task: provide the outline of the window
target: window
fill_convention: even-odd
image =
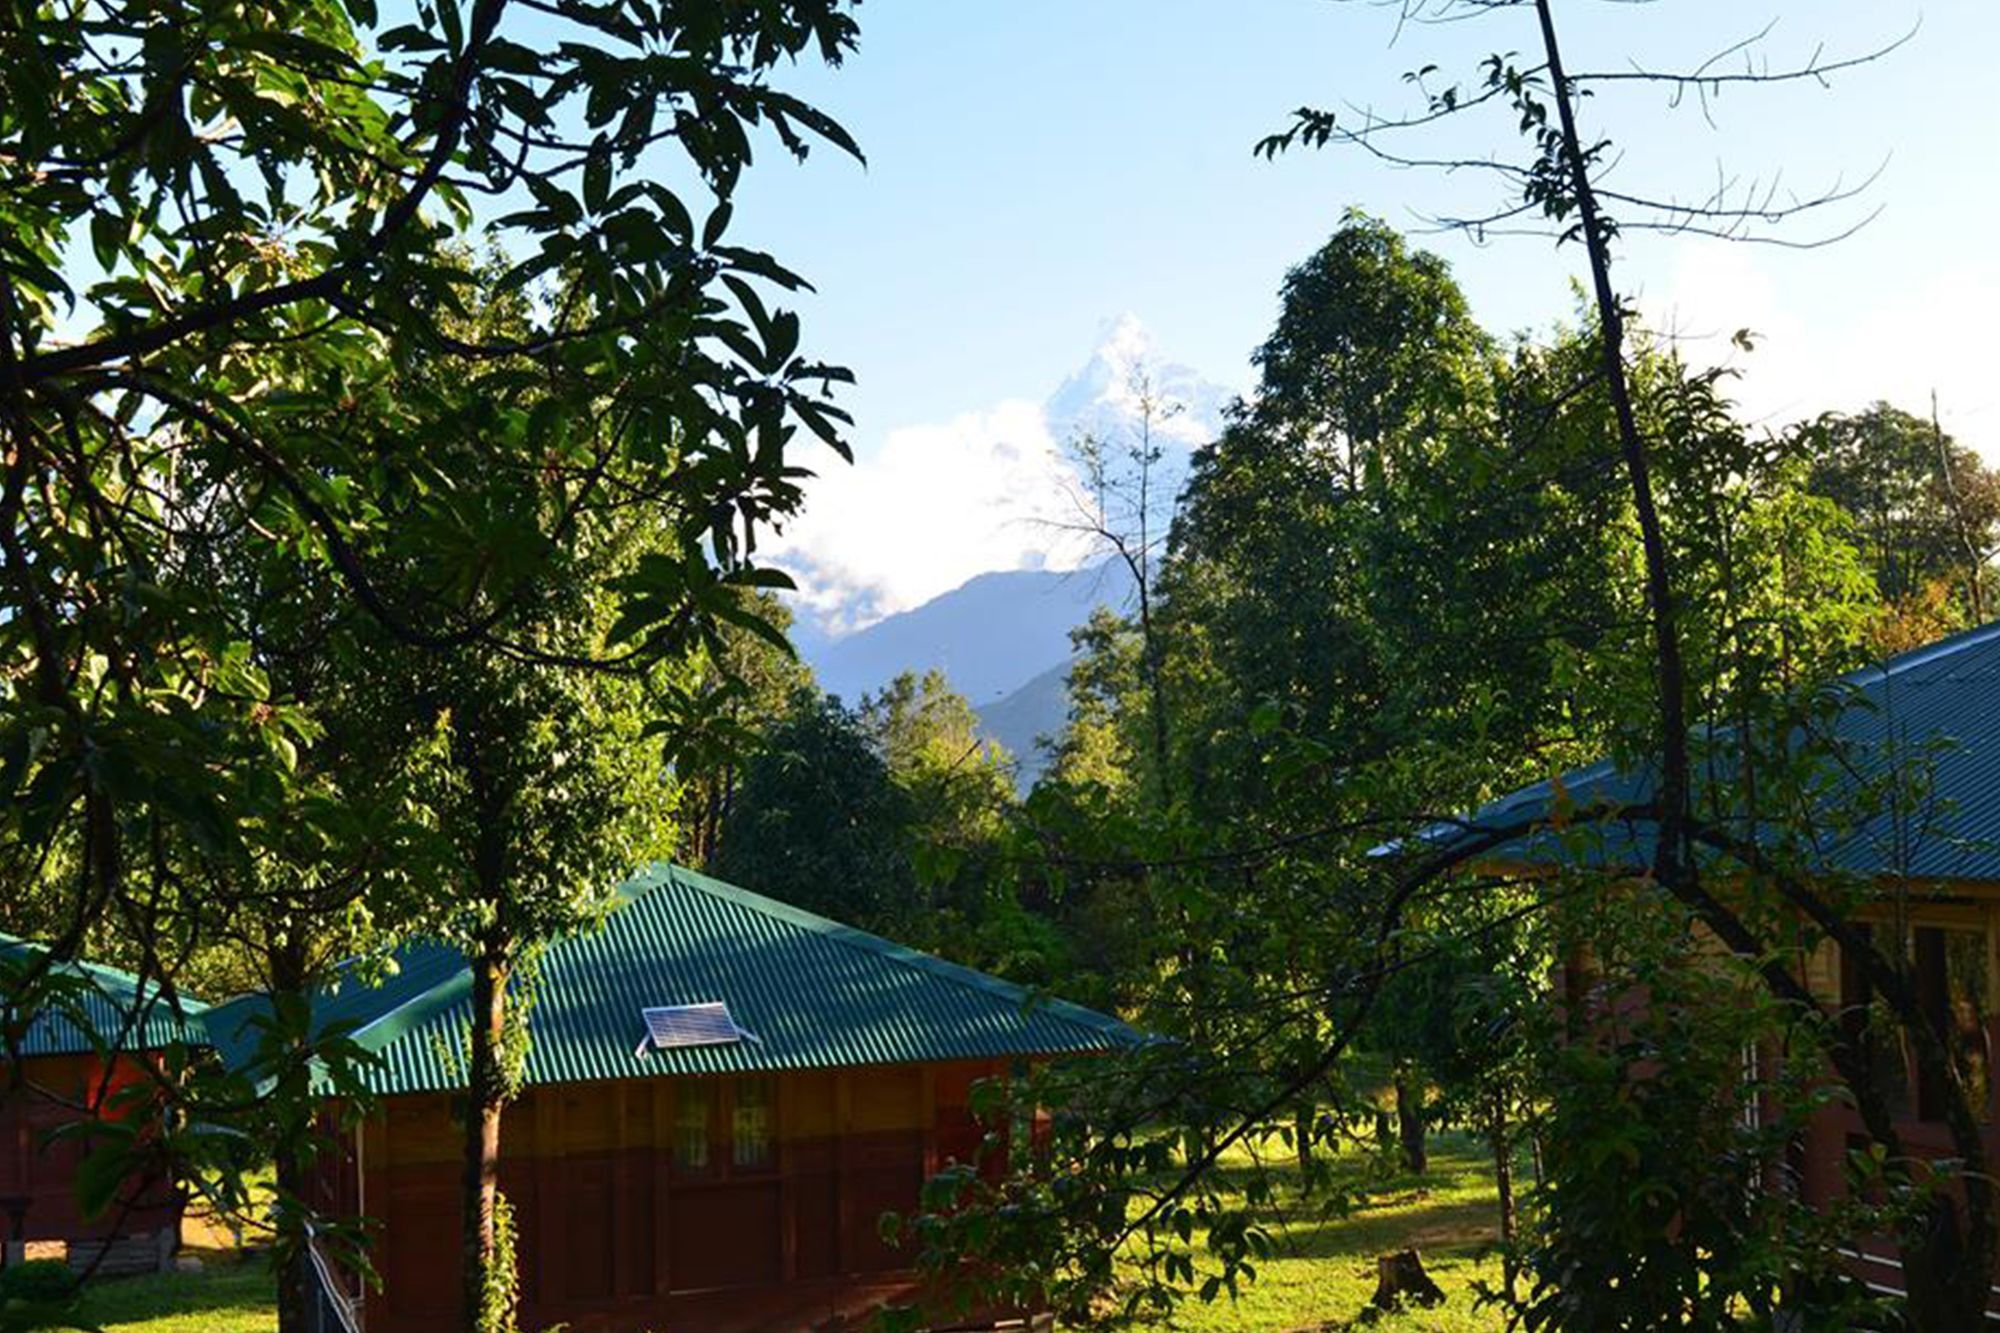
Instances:
[[[1983,931],[1921,927],[1912,932],[1914,975],[1919,1002],[1938,1027],[1955,1034],[1967,1057],[1967,1097],[1978,1118],[1985,1120],[1989,1093],[1987,1028],[1987,942]],[[1924,1079],[1919,1089],[1919,1113],[1926,1119],[1942,1119],[1945,1100],[1944,1088]]]
[[[1842,1023],[1847,1040],[1861,1044],[1891,1115],[1904,1118],[1913,1111],[1904,1034],[1891,1009],[1877,993],[1858,957],[1842,953]],[[1886,936],[1889,927],[1858,926],[1858,932],[1872,940]]]
[[[770,1079],[741,1079],[734,1084],[731,1123],[731,1166],[738,1171],[769,1170],[775,1163],[773,1132],[773,1088]]]
[[[711,1166],[711,1129],[714,1119],[715,1085],[710,1081],[684,1082],[676,1088],[673,1140],[673,1165],[677,1170],[689,1172],[706,1172]]]
[[[1969,1099],[1980,1119],[1986,1119],[1990,1093],[1988,937],[1982,927],[1918,925],[1904,935],[1897,953],[1920,1005],[1938,1027],[1954,1033],[1966,1054]],[[1943,1118],[1945,1089],[1930,1078],[1912,1079],[1917,1068],[1903,1027],[1855,958],[1842,959],[1842,1020],[1849,1038],[1863,1042],[1892,1114],[1934,1120]],[[1862,927],[1877,941],[1888,941],[1892,926]]]

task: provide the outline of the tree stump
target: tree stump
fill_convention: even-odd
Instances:
[[[1409,1248],[1390,1254],[1378,1256],[1378,1284],[1370,1304],[1385,1312],[1399,1310],[1406,1299],[1427,1308],[1441,1304],[1446,1298],[1445,1294],[1425,1270],[1419,1251]]]

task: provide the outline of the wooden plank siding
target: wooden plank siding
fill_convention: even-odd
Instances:
[[[973,1160],[983,1136],[968,1107],[973,1082],[1005,1071],[991,1060],[778,1074],[543,1085],[527,1089],[503,1119],[501,1180],[518,1222],[523,1328],[567,1323],[578,1332],[698,1327],[709,1333],[815,1327],[912,1291],[911,1259],[882,1240],[879,1217],[916,1208],[923,1179],[950,1160]],[[371,1247],[384,1285],[366,1300],[367,1333],[413,1333],[438,1327],[453,1315],[459,1298],[459,1179],[462,1136],[449,1095],[392,1096],[360,1131],[354,1169],[361,1213],[378,1221]],[[736,1099],[751,1082],[768,1089],[771,1153],[768,1162],[736,1161],[731,1131]],[[677,1097],[709,1098],[708,1163],[696,1168],[676,1159]]]

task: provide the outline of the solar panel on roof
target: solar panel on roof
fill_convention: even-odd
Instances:
[[[746,1039],[756,1042],[758,1037],[737,1025],[725,1001],[645,1008],[642,1013],[652,1048],[660,1050],[730,1044]]]

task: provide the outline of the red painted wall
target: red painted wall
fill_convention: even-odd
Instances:
[[[94,1055],[28,1057],[20,1063],[21,1086],[15,1087],[15,1069],[0,1068],[0,1123],[0,1198],[26,1198],[25,1230],[18,1240],[81,1240],[155,1232],[164,1226],[178,1226],[182,1202],[171,1181],[132,1181],[104,1216],[85,1220],[75,1198],[76,1173],[88,1148],[78,1139],[50,1140],[52,1131],[90,1116],[83,1108],[104,1093],[151,1076],[138,1057],[118,1056],[109,1065]],[[6,1214],[0,1211],[0,1230],[8,1225]]]

